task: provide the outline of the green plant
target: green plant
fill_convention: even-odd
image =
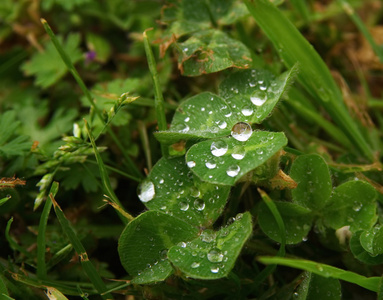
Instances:
[[[0,259],[0,296],[6,299],[40,299],[43,290],[50,300],[70,297],[113,299],[130,295],[138,299],[344,299],[376,293],[382,298],[381,266],[383,261],[382,197],[380,151],[383,119],[379,111],[371,112],[372,120],[361,105],[358,110],[333,78],[327,65],[298,29],[308,30],[311,40],[327,36],[318,20],[332,22],[347,12],[378,55],[381,51],[356,13],[363,1],[335,1],[320,13],[313,1],[221,0],[170,0],[162,7],[155,1],[108,2],[51,0],[35,6],[21,0],[12,16],[8,14],[10,1],[0,5],[0,13],[6,25],[16,27],[22,20],[21,11],[28,10],[33,25],[41,8],[61,35],[55,35],[45,19],[39,29],[24,35],[41,51],[30,54],[14,47],[0,70],[5,83],[0,89],[3,95],[0,136],[0,156],[4,172],[0,185],[0,203],[6,256]],[[26,75],[35,77],[25,89],[22,74],[7,72],[17,65]],[[36,41],[44,28],[50,39],[40,45]],[[83,32],[87,24],[93,24],[96,16],[99,23],[92,32]],[[360,70],[359,79],[367,90],[370,83]],[[127,28],[131,33],[127,47],[121,39]],[[1,37],[13,36],[10,30],[0,30]],[[29,185],[23,190],[24,181],[37,184],[39,191]],[[85,44],[88,51],[84,57],[80,50]],[[338,46],[340,37],[329,35]],[[345,71],[350,83],[357,80]],[[160,18],[161,27],[152,22]]]

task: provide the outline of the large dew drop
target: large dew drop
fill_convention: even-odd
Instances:
[[[199,211],[203,211],[205,207],[205,202],[201,199],[196,199],[194,202],[194,207]]]
[[[139,185],[138,190],[138,196],[141,201],[145,203],[148,202],[154,198],[155,194],[155,189],[154,184],[150,181],[144,181]]]
[[[243,122],[237,122],[233,127],[231,133],[232,137],[239,141],[246,141],[250,138],[252,134],[252,130],[251,126],[247,123]]]
[[[250,107],[250,106],[246,106],[242,108],[241,113],[245,116],[249,116],[253,114],[253,108]]]
[[[238,160],[242,160],[244,157],[246,153],[245,150],[245,148],[241,146],[237,146],[239,147],[234,148],[233,153],[231,155],[234,159]]]
[[[224,256],[221,251],[220,251],[217,249],[213,249],[208,252],[207,257],[209,261],[215,263],[222,262]]]
[[[237,165],[231,165],[231,167],[230,165],[226,171],[227,175],[231,177],[234,177],[238,175],[240,171],[240,167]]]
[[[210,149],[212,154],[217,157],[224,155],[227,151],[228,150],[228,146],[225,141],[221,140],[217,140],[219,141],[214,141],[211,145]]]
[[[257,90],[250,96],[250,99],[253,104],[257,106],[261,106],[266,102],[267,98],[267,93],[265,91]]]

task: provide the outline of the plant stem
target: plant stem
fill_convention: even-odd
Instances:
[[[167,130],[167,125],[164,107],[164,99],[162,93],[160,84],[155,60],[148,38],[146,32],[144,32],[143,37],[144,45],[148,63],[149,68],[152,78],[154,86],[155,100],[155,107],[158,123],[158,127],[159,131],[163,131]],[[168,156],[168,151],[167,146],[161,143],[161,150],[163,156]]]

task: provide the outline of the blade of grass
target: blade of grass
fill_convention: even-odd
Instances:
[[[250,13],[277,49],[287,68],[291,68],[294,64],[299,63],[300,72],[297,76],[298,80],[307,90],[326,110],[355,146],[355,149],[359,151],[368,159],[372,161],[374,159],[372,150],[359,130],[357,125],[348,112],[343,102],[342,95],[333,78],[329,70],[319,55],[291,22],[286,17],[281,11],[270,2],[266,0],[244,0]]]
[[[337,0],[337,1],[341,6],[348,16],[349,16],[356,26],[366,39],[381,62],[383,63],[383,49],[377,45],[371,34],[368,30],[363,22],[360,18],[355,12],[354,8],[345,0]]]
[[[143,149],[147,163],[147,167],[149,172],[151,171],[152,167],[152,162],[151,153],[148,136],[146,128],[145,123],[140,120],[138,122],[139,135],[140,134],[141,141],[143,145]]]
[[[89,126],[86,120],[84,119],[86,129],[94,151],[99,169],[103,186],[105,191],[105,194],[117,205],[121,208],[122,208],[122,206],[119,200],[115,194],[112,187],[110,183],[109,177],[102,159],[97,148],[95,141]],[[134,217],[127,213],[123,214],[121,214],[118,210],[117,212],[121,219],[124,223],[128,223],[134,219]],[[130,216],[127,219],[126,216]]]
[[[13,217],[11,217],[7,223],[5,231],[5,236],[9,244],[12,249],[24,254],[26,257],[30,257],[30,253],[27,251],[22,247],[11,237],[9,232],[10,232],[11,225],[13,221]]]
[[[277,255],[282,257],[285,256],[286,234],[286,232],[283,220],[276,206],[269,196],[262,190],[258,188],[258,192],[261,194],[262,199],[267,206],[271,212],[278,226],[281,238],[281,244],[279,249]],[[253,290],[257,288],[269,275],[273,273],[276,268],[276,265],[269,265],[258,274],[254,280],[253,286],[251,290]]]
[[[103,123],[104,119],[101,112],[96,105],[90,93],[82,79],[78,73],[71,60],[67,53],[65,52],[49,25],[45,19],[41,19],[41,23],[43,24],[44,28],[50,37],[53,43],[61,58],[74,78],[89,102],[94,111]],[[141,173],[133,162],[128,153],[127,153],[117,137],[109,126],[106,129],[122,153],[126,161],[126,163],[130,171],[136,176],[140,178],[144,178]]]
[[[37,277],[41,279],[47,279],[47,271],[45,258],[46,248],[46,241],[45,236],[48,219],[52,204],[49,197],[48,197],[45,202],[42,214],[41,215],[38,229],[37,244]],[[49,194],[55,197],[58,191],[59,184],[57,182],[53,182]]]
[[[161,87],[159,81],[157,69],[155,60],[148,38],[146,32],[144,32],[143,37],[144,45],[148,63],[149,68],[152,78],[154,86],[155,102],[155,106],[156,114],[158,122],[158,127],[159,131],[167,131],[167,124],[165,115],[164,104],[164,99],[162,94]],[[163,156],[167,156],[168,152],[167,146],[161,143],[161,150]]]
[[[340,279],[348,282],[353,283],[372,291],[377,292],[379,287],[379,284],[381,277],[366,277],[350,271],[346,271],[332,266],[311,261],[300,259],[291,259],[279,257],[259,257],[258,259],[261,263],[268,264],[277,264],[294,268],[296,268],[308,271],[327,278],[330,277]]]
[[[0,294],[1,296],[6,295],[4,296],[9,296],[9,294],[6,286],[2,275],[0,275]]]
[[[75,250],[80,258],[81,264],[85,272],[88,277],[103,299],[113,299],[113,296],[110,294],[101,295],[108,290],[105,284],[98,273],[97,270],[89,259],[87,253],[80,240],[77,236],[69,221],[68,221],[60,207],[55,200],[52,194],[49,194],[50,198],[53,204],[56,215],[61,225],[63,230],[68,237]]]
[[[303,0],[290,0],[291,3],[295,9],[301,16],[303,19],[305,24],[308,24],[310,21],[310,14],[307,5],[307,1]]]

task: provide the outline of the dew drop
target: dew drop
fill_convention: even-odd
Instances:
[[[253,82],[249,82],[249,86],[251,87],[255,87],[256,85],[257,84]]]
[[[245,148],[241,146],[237,146],[239,147],[234,148],[233,153],[231,155],[234,159],[238,160],[242,160],[244,158],[246,151],[245,153]]]
[[[227,123],[224,121],[219,121],[217,124],[220,129],[225,129],[227,127]]]
[[[251,126],[247,123],[243,122],[237,122],[233,127],[231,133],[232,137],[239,141],[247,141],[250,137],[252,134],[252,130]]]
[[[250,106],[246,106],[242,108],[241,112],[244,116],[248,116],[252,115],[254,111],[253,110]]]
[[[194,207],[199,211],[200,211],[204,210],[205,206],[205,202],[201,199],[196,199],[194,202]]]
[[[207,161],[205,164],[205,165],[208,169],[212,169],[216,168],[216,164],[215,161]]]
[[[224,155],[227,151],[228,150],[228,146],[225,141],[221,140],[217,140],[219,141],[214,141],[211,145],[210,149],[212,154],[217,157]]]
[[[219,267],[217,266],[212,266],[211,268],[211,272],[215,274],[219,272]]]
[[[169,250],[165,249],[161,251],[160,252],[160,256],[161,260],[166,260],[167,259],[167,255],[168,251]]]
[[[179,204],[180,210],[185,211],[187,211],[189,208],[189,204],[186,202],[180,202]]]
[[[188,167],[191,168],[195,167],[196,165],[195,161],[188,161],[187,164]]]
[[[188,125],[186,124],[179,124],[175,126],[174,129],[176,131],[183,133],[187,133],[189,130],[190,129]]]
[[[213,249],[208,252],[207,257],[209,261],[215,263],[222,262],[224,256],[221,251],[220,251],[217,249]]]
[[[190,117],[186,117],[184,120],[185,122],[189,122],[190,121]]]
[[[205,108],[203,107],[202,106],[201,111],[205,111]]]
[[[257,106],[261,106],[266,102],[267,98],[267,93],[263,91],[257,90],[250,96],[250,99],[253,104]]]
[[[195,269],[193,268],[198,268],[200,265],[201,264],[197,262],[193,262],[191,265],[191,268]]]
[[[201,194],[200,190],[198,188],[194,187],[192,187],[190,193],[191,196],[194,197],[199,197]]]
[[[230,165],[226,171],[227,175],[231,177],[233,177],[237,176],[240,171],[240,167],[237,165],[231,165],[231,167]]]
[[[154,198],[155,194],[155,189],[154,184],[150,181],[144,181],[139,185],[138,190],[138,196],[141,201],[145,203],[148,202]]]
[[[164,179],[160,179],[159,182],[161,184],[165,183],[164,182]]]

